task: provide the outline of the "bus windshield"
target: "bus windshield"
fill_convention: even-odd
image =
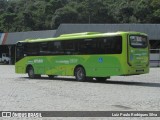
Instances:
[[[146,48],[147,46],[147,37],[145,36],[138,36],[132,35],[130,36],[129,37],[130,45],[135,48]]]

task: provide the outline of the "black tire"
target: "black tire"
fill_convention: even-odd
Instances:
[[[74,74],[75,73],[76,80],[82,82],[84,82],[86,79],[86,75],[85,71],[83,67],[76,67],[75,70]]]
[[[37,76],[34,74],[34,70],[33,67],[30,66],[27,71],[29,78],[33,79]]]
[[[31,65],[30,67],[28,67],[27,71],[29,78],[33,79],[36,78],[41,78],[41,75],[40,74],[36,74],[34,73],[34,69]]]

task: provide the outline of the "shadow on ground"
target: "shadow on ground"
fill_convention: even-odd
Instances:
[[[94,80],[86,80],[85,82],[98,84],[102,84],[106,85],[107,84],[120,85],[135,86],[151,87],[159,87],[160,89],[160,83],[156,83],[146,82],[141,82],[127,81],[122,81],[124,80],[120,81],[114,80],[109,80],[102,82],[101,82]],[[47,77],[43,77],[36,79],[30,79],[27,77],[22,77],[23,80],[53,80],[62,81],[77,82],[75,79],[76,78],[61,78],[57,77],[59,78],[50,79]]]

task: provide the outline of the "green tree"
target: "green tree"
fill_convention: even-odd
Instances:
[[[16,15],[13,13],[4,13],[1,17],[0,19],[1,23],[0,21],[1,26],[1,30],[2,28],[4,32],[8,32],[11,31],[13,23],[14,23]]]
[[[62,23],[160,23],[160,0],[91,0],[37,0],[0,0],[0,32],[9,32],[22,31],[35,30],[56,29]]]
[[[7,5],[7,1],[5,0],[0,0],[0,13],[1,13],[5,12]]]
[[[160,0],[152,0],[151,5],[153,13],[150,15],[150,22],[155,23],[160,23]]]
[[[53,24],[56,29],[61,23],[76,23],[77,21],[78,14],[76,10],[68,6],[66,7],[64,7],[57,10],[54,15],[53,20]]]

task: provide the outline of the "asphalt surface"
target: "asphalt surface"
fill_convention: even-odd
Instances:
[[[0,65],[0,69],[1,73],[0,78],[0,111],[160,111],[160,68],[151,68],[149,74],[140,75],[136,76],[128,76],[122,77],[124,76],[113,77],[104,83],[100,83],[93,81],[82,82],[78,82],[72,78],[57,78],[53,80],[48,78],[47,76],[43,76],[39,79],[29,79],[26,74],[16,74],[14,71],[14,66],[4,65]],[[150,120],[155,118],[138,118],[144,120]],[[95,120],[98,118],[87,118]],[[124,120],[128,118],[118,118]],[[113,118],[106,118],[109,119],[115,119]],[[136,118],[129,118],[132,119],[138,119]],[[65,118],[69,120],[71,118]],[[105,118],[99,118],[102,119],[107,119]]]

